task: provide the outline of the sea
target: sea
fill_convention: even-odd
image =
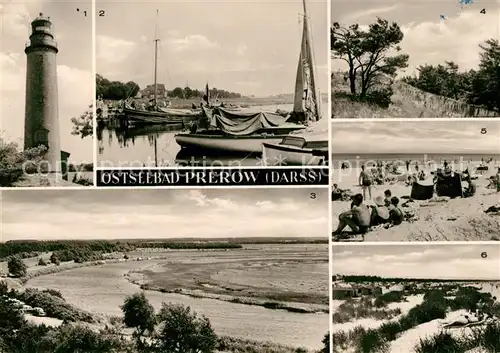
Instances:
[[[98,167],[152,167],[156,165],[160,167],[179,166],[195,166],[212,167],[231,166],[235,167],[242,166],[261,166],[260,155],[240,155],[222,154],[200,156],[186,155],[176,142],[174,136],[184,130],[181,125],[164,126],[151,126],[137,130],[129,130],[104,128],[98,132]],[[284,105],[271,105],[251,107],[251,109],[274,112],[278,109],[291,112],[293,104]],[[327,119],[327,103],[322,103],[321,107],[324,119]]]
[[[429,154],[422,153],[420,154],[332,154],[332,164],[333,168],[340,168],[342,163],[346,163],[351,167],[356,168],[362,165],[374,166],[377,162],[394,162],[401,165],[405,165],[407,161],[411,161],[411,165],[417,164],[422,165],[442,164],[446,161],[450,164],[478,164],[490,162],[497,165],[500,161],[500,154],[465,154],[427,153]]]

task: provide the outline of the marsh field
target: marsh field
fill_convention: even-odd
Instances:
[[[200,250],[172,250],[152,248],[144,249],[139,248],[126,253],[128,260],[123,260],[124,253],[107,254],[108,259],[95,266],[61,264],[55,273],[36,276],[26,282],[25,287],[59,290],[69,304],[104,318],[121,315],[121,306],[127,296],[136,293],[142,289],[153,306],[159,308],[162,302],[167,302],[186,305],[209,318],[217,334],[238,338],[316,350],[321,348],[324,335],[328,330],[328,244],[246,244],[240,249]],[[30,267],[29,272],[35,271],[38,266]]]

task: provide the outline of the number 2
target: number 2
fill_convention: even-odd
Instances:
[[[99,10],[99,16],[101,17],[105,16],[105,11],[103,10]]]

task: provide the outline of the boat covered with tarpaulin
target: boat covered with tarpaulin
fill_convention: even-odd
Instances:
[[[275,113],[259,111],[245,110],[234,111],[221,107],[203,107],[203,116],[193,127],[189,133],[180,133],[175,136],[176,141],[181,147],[195,149],[203,149],[218,150],[230,152],[261,153],[262,143],[267,142],[279,142],[292,131],[303,129],[303,125],[287,122],[288,117]]]

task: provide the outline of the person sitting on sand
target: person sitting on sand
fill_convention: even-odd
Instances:
[[[332,193],[332,201],[340,200],[342,197],[343,189],[342,191],[339,187],[338,189],[338,184],[334,183],[336,184],[333,184]]]
[[[351,205],[351,209],[339,215],[339,224],[337,228],[333,233],[336,235],[340,234],[347,225],[352,229],[353,234],[363,234],[367,232],[369,228],[370,224],[370,211],[368,207],[363,204],[363,195],[358,193],[352,197],[353,201]]]
[[[388,189],[384,191],[384,202],[386,207],[389,207],[391,204],[391,200],[392,194],[391,190]]]
[[[474,196],[477,188],[476,187],[475,183],[472,182],[472,179],[470,175],[468,174],[466,174],[465,180],[468,184],[464,191],[463,192],[463,197],[470,197]]]
[[[389,213],[389,209],[385,206],[385,204],[384,200],[382,196],[377,196],[374,201],[375,202],[375,206],[370,207],[372,208],[370,226],[376,226],[382,224],[384,224],[388,222],[390,217]]]
[[[391,204],[388,208],[389,210],[390,220],[391,224],[395,225],[399,225],[403,222],[404,218],[404,214],[400,207],[398,206],[399,204],[399,199],[395,196],[390,199]]]
[[[362,188],[363,192],[363,198],[366,199],[366,190],[368,190],[369,197],[371,200],[371,186],[373,182],[372,178],[371,173],[366,171],[364,165],[362,165],[361,168],[361,172],[359,176],[359,183]]]

